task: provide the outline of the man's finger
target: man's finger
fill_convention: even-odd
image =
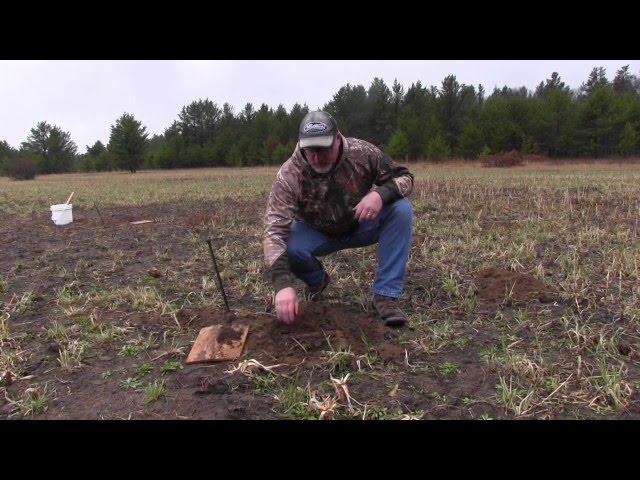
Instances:
[[[286,308],[287,314],[287,323],[292,323],[294,319],[294,317],[293,313],[294,307],[293,303],[289,302]]]
[[[284,321],[282,322],[288,323],[288,317],[286,305],[282,304],[280,304],[278,308],[278,316],[279,320]]]

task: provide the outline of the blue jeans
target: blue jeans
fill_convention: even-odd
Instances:
[[[292,273],[311,287],[319,285],[323,281],[324,271],[322,265],[316,257],[325,255],[344,249],[362,247],[378,243],[377,255],[378,263],[375,280],[372,290],[377,294],[396,298],[403,294],[406,274],[406,268],[412,237],[412,229],[413,209],[408,199],[402,198],[384,206],[379,214],[374,220],[361,222],[354,233],[341,238],[329,237],[297,219],[293,221],[287,245],[287,253]]]

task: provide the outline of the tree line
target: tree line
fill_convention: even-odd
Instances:
[[[603,67],[595,67],[580,88],[570,89],[556,71],[534,89],[502,87],[487,94],[482,86],[460,84],[454,75],[447,76],[439,86],[423,86],[419,80],[406,90],[396,80],[389,88],[381,78],[375,78],[369,87],[348,84],[340,88],[322,108],[335,116],[342,134],[369,140],[398,160],[423,160],[438,161],[453,157],[475,160],[478,156],[515,150],[523,154],[537,154],[554,158],[632,156],[640,151],[640,79],[624,65],[610,81]],[[221,107],[209,99],[199,99],[183,107],[174,122],[162,134],[149,137],[145,126],[131,114],[125,113],[112,124],[107,146],[98,140],[79,155],[69,132],[43,121],[37,123],[19,148],[13,148],[5,141],[0,142],[0,166],[6,172],[13,162],[32,163],[37,173],[50,173],[123,169],[133,172],[141,168],[157,169],[214,166],[244,166],[281,164],[296,146],[299,122],[309,110],[307,105],[295,104],[289,112],[280,104],[275,110],[264,103],[257,109],[249,102],[237,114],[227,102]]]

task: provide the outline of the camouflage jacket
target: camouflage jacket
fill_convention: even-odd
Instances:
[[[363,140],[342,137],[342,147],[340,157],[331,171],[324,174],[317,173],[307,162],[298,145],[293,154],[279,169],[271,189],[264,219],[264,229],[263,247],[265,271],[276,292],[283,288],[293,285],[294,278],[289,268],[286,247],[292,221],[296,218],[330,237],[342,237],[358,229],[358,222],[352,210],[366,194],[373,190],[377,191],[385,204],[409,195],[413,189],[413,176],[407,168],[396,163],[375,146]]]

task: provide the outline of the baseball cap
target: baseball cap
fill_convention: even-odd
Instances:
[[[301,121],[299,129],[299,140],[300,148],[326,148],[331,146],[338,130],[337,124],[334,118],[324,111],[314,111],[308,113]]]

